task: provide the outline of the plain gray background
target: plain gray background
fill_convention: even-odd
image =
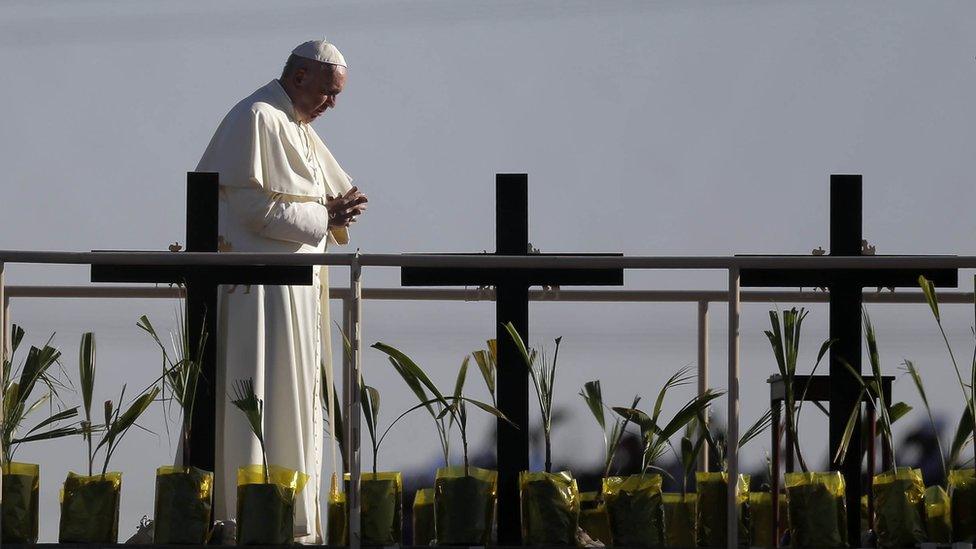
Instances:
[[[530,173],[531,242],[544,251],[615,251],[640,255],[725,255],[735,253],[805,253],[827,243],[829,174],[864,174],[864,234],[883,253],[976,253],[972,238],[974,116],[971,101],[976,85],[974,5],[966,2],[581,2],[577,1],[155,2],[5,0],[0,6],[2,184],[0,250],[162,249],[183,237],[185,172],[193,169],[221,117],[236,101],[277,76],[290,50],[301,41],[328,36],[349,60],[349,82],[335,109],[314,125],[371,200],[369,211],[354,228],[352,246],[367,252],[476,251],[494,248],[494,173]],[[602,440],[576,394],[581,383],[600,376],[609,399],[619,403],[638,391],[650,400],[667,374],[695,360],[695,305],[571,305],[546,302],[532,306],[533,344],[564,335],[557,403],[570,419],[556,430],[555,461],[585,468],[597,463]],[[76,380],[78,336],[95,329],[100,344],[97,400],[116,396],[122,383],[140,387],[158,371],[157,354],[133,323],[147,312],[163,327],[171,326],[175,302],[15,300],[11,312],[36,344],[55,332],[66,370]],[[493,307],[483,303],[369,303],[365,308],[365,340],[398,344],[447,384],[464,355],[493,334]],[[962,406],[934,321],[923,306],[874,306],[885,368],[894,373],[904,357],[922,366],[940,418],[954,423]],[[112,468],[125,471],[121,537],[127,537],[142,514],[151,514],[153,469],[173,459],[160,408],[154,408],[144,423],[159,436],[133,431],[123,443]],[[57,489],[68,469],[81,471],[85,453],[80,439],[24,447],[17,458],[42,463],[42,540],[57,539]],[[744,424],[762,413],[772,359],[762,334],[768,306],[746,305],[742,328]],[[436,437],[425,418],[404,421],[384,446],[379,465],[426,476],[437,456]],[[724,288],[723,272],[627,273],[628,288]],[[379,355],[366,353],[366,379],[382,391],[385,419],[413,402]],[[87,268],[9,266],[7,283],[86,284]],[[724,386],[726,308],[712,306],[713,384]],[[968,362],[973,309],[949,307],[946,321],[958,353]],[[808,461],[824,460],[825,421],[812,412],[805,421]],[[826,308],[817,306],[809,318],[803,358],[811,359],[826,331]],[[397,285],[395,269],[368,269],[367,286]],[[746,449],[746,465],[759,467],[766,438]],[[918,402],[907,379],[896,386],[898,398]],[[490,444],[487,420],[474,425],[482,446]],[[334,285],[346,285],[347,269],[332,269]],[[972,290],[971,273],[964,273],[960,289]],[[487,396],[472,378],[472,395]],[[902,429],[924,421],[918,413]]]

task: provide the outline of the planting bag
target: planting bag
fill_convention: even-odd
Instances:
[[[69,472],[61,494],[61,512],[59,530],[59,542],[64,543],[94,543],[113,544],[117,542],[122,473],[112,472],[102,475],[84,476]]]
[[[157,468],[154,516],[153,544],[203,544],[207,541],[211,521],[213,474],[194,467],[165,466]]]
[[[577,483],[570,472],[551,473],[522,471],[519,476],[522,539],[524,545],[576,545],[576,530],[579,522],[580,504]]]
[[[39,466],[35,464],[9,462],[2,465],[2,495],[0,495],[0,507],[2,507],[2,532],[0,532],[0,543],[35,544],[38,536]]]
[[[665,520],[665,546],[673,548],[689,548],[696,546],[697,532],[697,494],[693,493],[684,494],[678,493],[664,493],[662,497]]]
[[[603,479],[603,489],[610,525],[611,537],[615,546],[658,547],[664,545],[664,513],[662,497],[662,477],[658,474],[638,474],[625,477],[611,477]]]
[[[952,540],[952,523],[950,501],[948,494],[941,486],[932,486],[926,489],[924,497],[926,530],[930,542],[941,544],[950,544]]]
[[[697,508],[697,538],[699,546],[716,547],[727,545],[727,510],[728,474],[724,472],[696,472],[696,479],[698,499]],[[738,544],[748,546],[751,542],[749,511],[749,475],[739,475],[736,487],[736,499],[738,503]]]
[[[779,524],[774,532],[773,523],[773,500],[771,492],[749,492],[749,513],[751,522],[750,527],[752,538],[751,546],[756,547],[773,547],[775,540],[779,539],[787,522],[788,510],[786,495],[782,493],[778,499],[779,513]]]
[[[608,546],[612,545],[612,540],[608,515],[604,499],[603,500],[601,492],[582,492],[580,495],[580,513],[579,526],[595,541],[599,541]]]
[[[435,479],[434,496],[436,537],[438,545],[486,545],[489,541],[493,524],[497,485],[497,472],[475,467],[470,467],[457,466],[437,469]]]
[[[399,545],[402,537],[402,475],[398,472],[380,472],[378,473],[362,473],[360,479],[360,501],[361,511],[360,518],[362,545]],[[350,476],[347,472],[344,476],[347,494],[350,490],[349,484]]]
[[[348,545],[348,509],[346,499],[346,495],[338,490],[335,474],[333,474],[332,481],[327,507],[326,544],[332,546]]]
[[[949,492],[951,503],[953,542],[976,542],[976,478],[974,478],[974,468],[959,470],[953,470],[949,472]]]
[[[237,491],[237,545],[267,545],[292,544],[294,537],[294,501],[296,494],[300,493],[308,479],[307,475],[297,471],[273,465],[269,466],[267,479],[262,465],[250,465],[238,468]]]
[[[839,471],[821,473],[805,473],[801,472],[787,473],[785,479],[788,501],[790,533],[791,544],[795,547],[847,547],[847,525],[844,478]]]
[[[413,506],[413,517],[412,521],[413,541],[413,546],[427,546],[432,544],[435,539],[434,504],[434,488],[417,489],[415,496]]]
[[[876,533],[879,547],[887,548],[900,547],[912,547],[927,540],[924,521],[925,511],[923,498],[925,489],[920,470],[906,467],[874,476],[873,487],[875,501]]]

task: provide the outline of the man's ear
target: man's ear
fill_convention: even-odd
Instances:
[[[299,68],[294,71],[291,79],[293,84],[297,87],[301,87],[305,81],[308,75],[306,68]]]

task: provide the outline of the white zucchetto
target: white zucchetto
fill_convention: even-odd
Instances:
[[[329,64],[347,67],[344,57],[334,45],[324,39],[320,40],[313,40],[305,42],[296,47],[292,52],[293,55]]]

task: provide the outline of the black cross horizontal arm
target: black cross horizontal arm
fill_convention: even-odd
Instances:
[[[958,271],[954,269],[841,269],[837,270],[815,269],[751,269],[747,268],[740,271],[741,287],[828,287],[836,285],[851,285],[869,288],[874,287],[918,287],[918,275],[923,275],[937,286],[944,287],[957,287]],[[797,256],[761,256],[765,257],[799,257]]]
[[[503,284],[519,284],[527,286],[560,286],[565,285],[618,286],[623,284],[623,269],[603,269],[581,268],[505,269],[449,268],[425,267],[404,267],[401,271],[401,286],[495,286]],[[619,257],[623,254],[570,254],[574,257]],[[532,254],[532,257],[541,257],[566,254]],[[447,256],[465,254],[441,254]]]
[[[312,268],[305,266],[198,266],[148,265],[93,265],[91,271],[91,282],[142,283],[164,283],[183,284],[193,280],[202,283],[233,285],[238,284],[271,285],[312,285]]]

